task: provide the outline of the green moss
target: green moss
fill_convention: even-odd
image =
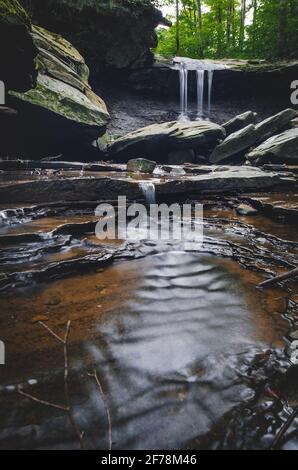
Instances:
[[[23,7],[19,3],[17,0],[0,0],[0,23],[18,25],[24,25],[29,28],[31,27],[30,19]]]
[[[248,62],[244,64],[237,65],[235,68],[242,71],[247,72],[259,73],[270,72],[276,72],[284,70],[288,67],[291,66],[298,66],[298,61],[277,61],[275,62],[265,62],[253,64]]]
[[[24,102],[46,109],[72,121],[89,126],[96,126],[100,127],[106,125],[109,119],[109,115],[104,107],[102,108],[98,105],[94,105],[87,97],[77,90],[70,86],[48,77],[43,76],[39,76],[38,83],[36,88],[26,93],[9,92],[12,96]]]

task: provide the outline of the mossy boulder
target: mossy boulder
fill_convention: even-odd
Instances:
[[[76,123],[80,126],[87,126],[94,129],[94,138],[98,137],[99,132],[99,128],[105,126],[109,116],[103,101],[101,106],[93,100],[88,96],[84,94],[79,90],[61,81],[48,76],[39,74],[36,88],[25,93],[11,92],[11,95],[17,99],[30,104],[47,110]]]
[[[34,44],[30,33],[31,29],[31,25],[29,17],[21,5],[15,0],[0,0],[0,79],[4,82],[7,89],[11,89],[19,91],[26,91],[35,86],[37,74],[37,72],[34,60],[38,51]]]
[[[109,120],[109,115],[104,101],[92,91],[88,81],[89,77],[89,70],[82,56],[73,45],[59,35],[33,25],[32,32],[33,40],[39,51],[37,58],[39,72],[36,88],[24,93],[11,91],[9,95],[12,104],[19,112],[21,132],[31,136],[24,139],[21,151],[23,156],[38,158],[59,153],[68,154],[74,159],[88,160],[98,153],[98,147],[91,144],[105,133],[106,127]]]

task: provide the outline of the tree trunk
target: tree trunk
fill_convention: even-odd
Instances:
[[[176,0],[176,55],[179,56],[180,52],[180,17],[179,0]]]
[[[202,7],[201,0],[197,0],[198,12],[198,31],[199,49],[199,56],[200,58],[204,58],[204,51],[203,43],[202,26],[203,26],[202,19]]]
[[[279,57],[283,58],[287,56],[287,28],[288,6],[288,0],[280,0],[279,5]]]
[[[257,29],[256,31],[257,25],[257,15],[258,5],[257,0],[253,0],[253,31],[252,46],[253,54],[257,53],[256,52],[256,35]]]
[[[241,6],[240,25],[240,41],[239,39],[240,50],[243,51],[245,35],[245,30],[246,12],[246,0],[241,0]]]

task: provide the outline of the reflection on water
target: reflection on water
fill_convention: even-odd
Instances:
[[[280,345],[288,327],[281,315],[286,309],[287,299],[281,290],[256,292],[255,287],[260,277],[242,269],[234,261],[225,261],[206,255],[171,251],[136,261],[122,263],[97,273],[60,281],[19,297],[0,299],[0,308],[4,314],[0,320],[1,333],[8,346],[10,365],[3,373],[3,384],[11,384],[37,377],[54,380],[56,370],[61,371],[61,350],[31,318],[44,313],[48,318],[48,325],[60,332],[68,319],[72,320],[73,329],[71,339],[72,368],[82,374],[95,365],[103,381],[112,415],[114,448],[170,449],[183,447],[186,442],[207,432],[217,420],[239,403],[253,395],[253,391],[239,378],[238,369],[257,350]],[[57,427],[57,416],[43,412],[35,404],[27,403],[27,412],[20,417],[7,404],[3,388],[0,400],[4,406],[1,423],[5,438],[0,429],[0,442],[6,443],[10,432],[12,447],[19,441],[13,435],[27,435],[21,442],[29,447],[57,446],[71,446],[66,437],[70,433],[67,421]],[[104,419],[98,425],[98,403],[84,375],[80,376],[80,390],[76,390],[79,407],[76,413],[92,447],[106,446]],[[38,433],[25,434],[36,421],[40,422]],[[50,393],[55,396],[62,384],[58,381]],[[49,393],[47,387],[42,389],[42,394]],[[104,436],[98,438],[99,428]]]

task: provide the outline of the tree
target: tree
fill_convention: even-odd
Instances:
[[[203,36],[203,31],[202,12],[202,4],[201,0],[197,0],[198,16],[198,32],[199,50],[199,56],[200,58],[204,58]]]

